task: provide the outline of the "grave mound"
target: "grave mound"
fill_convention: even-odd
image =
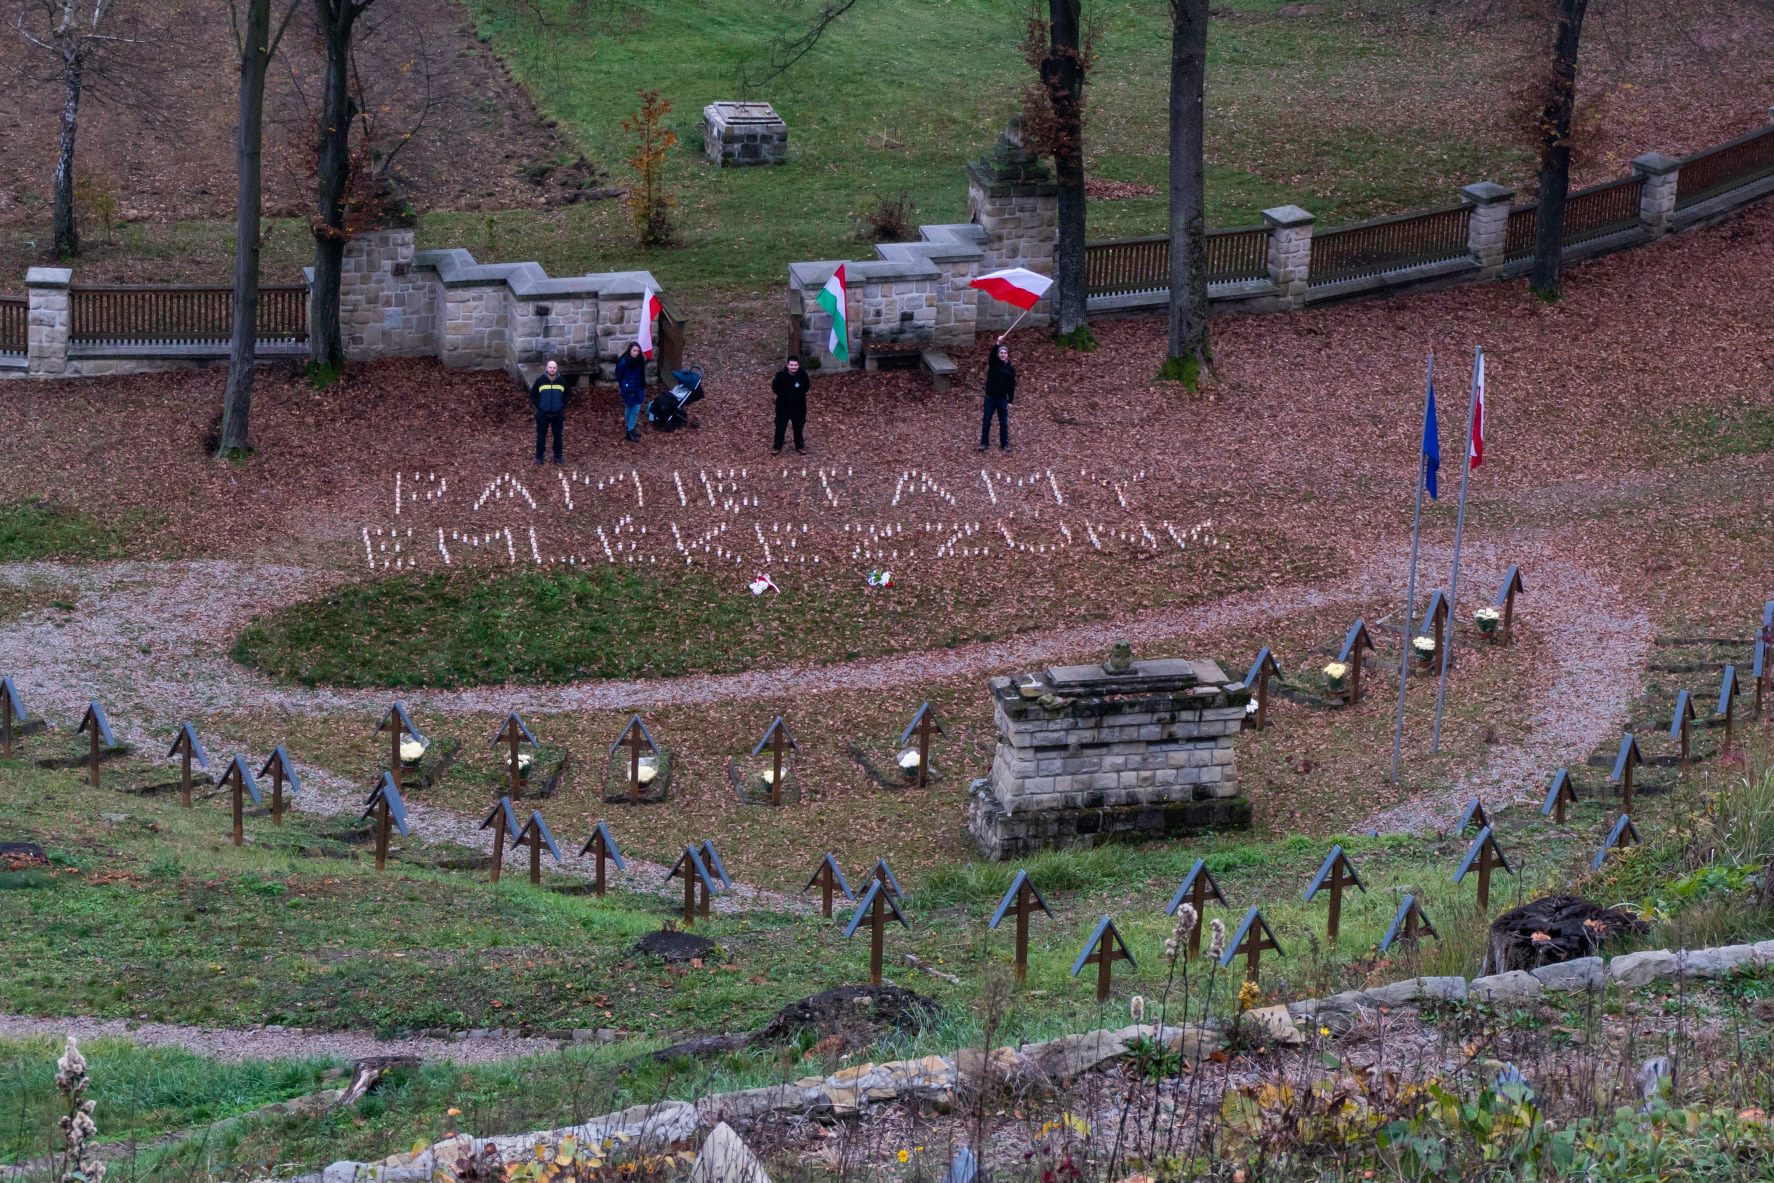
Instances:
[[[1615,936],[1648,931],[1648,926],[1626,909],[1599,905],[1579,896],[1555,895],[1528,902],[1501,915],[1491,924],[1489,947],[1483,973],[1492,974],[1513,970],[1527,970],[1597,954],[1605,942]]]
[[[698,959],[718,959],[718,947],[713,941],[695,934],[678,930],[663,929],[647,933],[637,944],[636,951],[660,958],[669,963],[686,963]]]
[[[935,1001],[899,986],[841,986],[784,1006],[767,1024],[752,1033],[732,1033],[696,1038],[659,1050],[652,1055],[658,1060],[721,1054],[745,1048],[783,1043],[807,1031],[819,1036],[818,1045],[829,1050],[846,1050],[867,1047],[888,1031],[909,1032],[935,1020],[941,1010]]]

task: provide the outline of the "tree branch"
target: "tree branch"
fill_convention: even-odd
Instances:
[[[783,75],[814,49],[827,30],[854,7],[858,0],[826,0],[808,28],[795,37],[779,37],[771,45],[766,68],[761,75],[753,75],[751,67],[742,65],[737,75],[741,90],[750,90],[763,87]]]

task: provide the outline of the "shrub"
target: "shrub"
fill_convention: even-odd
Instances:
[[[903,190],[896,196],[881,196],[873,208],[862,213],[859,218],[858,237],[867,242],[898,242],[915,240],[918,236],[916,221],[916,206],[908,191]]]
[[[674,240],[675,232],[669,213],[676,201],[666,192],[663,175],[667,154],[678,141],[677,134],[664,125],[672,106],[671,102],[662,98],[658,90],[645,90],[638,93],[642,105],[635,115],[623,122],[623,129],[635,136],[635,154],[627,160],[636,175],[636,183],[630,192],[628,200],[641,243],[646,246],[667,246]]]

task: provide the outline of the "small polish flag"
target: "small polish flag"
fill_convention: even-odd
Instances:
[[[1481,349],[1477,355],[1474,374],[1474,412],[1471,427],[1470,458],[1470,468],[1475,469],[1481,465],[1483,457],[1485,406],[1484,377],[1484,361]]]
[[[636,339],[645,357],[652,358],[655,352],[654,333],[654,323],[661,310],[661,302],[658,294],[650,285],[644,289],[640,324]]]
[[[984,292],[993,298],[1028,311],[1046,294],[1053,282],[1051,278],[1023,268],[1009,268],[979,276],[970,282],[970,286]]]

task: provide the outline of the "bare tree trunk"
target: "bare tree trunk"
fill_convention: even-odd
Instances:
[[[1083,102],[1084,72],[1080,0],[1050,0],[1050,52],[1042,71],[1058,130],[1059,142],[1055,157],[1057,188],[1057,235],[1055,259],[1055,310],[1058,332],[1064,336],[1086,327],[1087,284],[1085,258],[1086,211],[1085,206],[1083,142]]]
[[[1170,79],[1169,239],[1170,287],[1168,355],[1162,376],[1194,387],[1210,358],[1205,247],[1204,101],[1208,0],[1171,0],[1173,27]]]
[[[1558,0],[1558,15],[1550,90],[1539,120],[1542,140],[1539,205],[1536,223],[1535,255],[1530,288],[1545,299],[1557,299],[1562,293],[1562,255],[1564,216],[1569,186],[1570,147],[1580,35],[1589,0]]]
[[[356,111],[350,91],[351,48],[356,19],[370,5],[362,0],[316,0],[316,13],[327,51],[317,158],[317,188],[314,236],[313,282],[310,294],[310,359],[316,367],[337,371],[345,362],[340,319],[340,285],[346,232],[346,196],[351,169],[349,138]]]
[[[229,368],[217,454],[220,458],[245,452],[249,446],[248,429],[255,371],[261,246],[263,109],[265,84],[272,49],[271,0],[246,0],[246,27],[241,32],[239,112],[237,134],[237,181],[236,248]]]
[[[78,255],[79,244],[74,205],[75,158],[78,110],[81,94],[84,67],[81,53],[65,54],[64,80],[65,84],[64,101],[61,113],[57,160],[54,177],[52,254],[61,260]]]

